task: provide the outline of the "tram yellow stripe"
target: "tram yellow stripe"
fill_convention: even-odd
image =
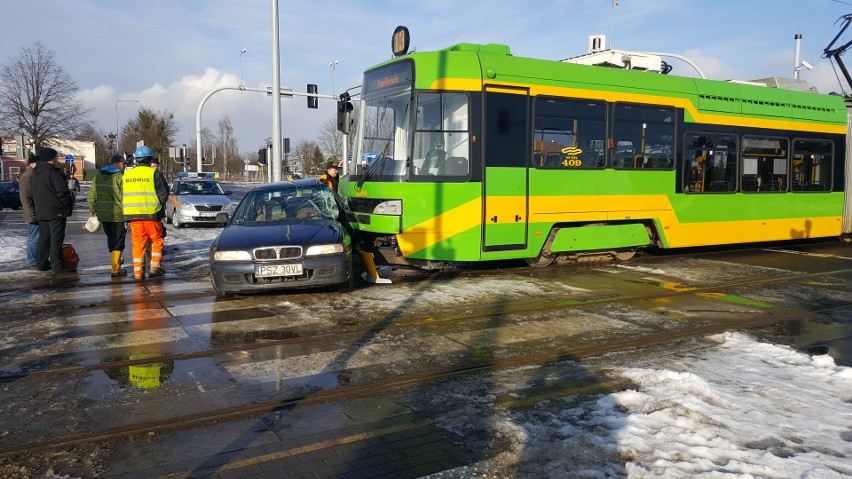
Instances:
[[[689,99],[648,94],[586,89],[505,82],[489,81],[489,86],[521,87],[529,88],[531,96],[544,95],[610,101],[610,102],[621,101],[670,106],[685,109],[694,121],[700,123],[783,130],[790,130],[839,134],[846,134],[846,124],[833,124],[815,123],[792,120],[779,120],[700,112]],[[432,88],[450,90],[481,91],[484,83],[477,79],[465,79],[443,78],[432,82]]]
[[[482,206],[481,198],[477,198],[444,213],[406,229],[397,236],[398,245],[403,255],[408,256],[427,247],[434,245],[480,224],[482,216]]]
[[[839,236],[841,231],[841,216],[697,222],[682,223],[677,217],[667,195],[584,195],[580,196],[530,196],[530,231],[533,235],[537,224],[546,225],[557,223],[608,221],[633,221],[652,220],[657,221],[668,247],[686,247],[790,239]],[[408,256],[482,224],[482,200],[477,198],[435,217],[407,228],[396,237],[403,255]],[[488,202],[507,205],[522,201],[523,197],[489,197]]]

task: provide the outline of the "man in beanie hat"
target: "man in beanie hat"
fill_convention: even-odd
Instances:
[[[122,200],[124,217],[130,223],[132,247],[134,278],[140,280],[144,278],[144,269],[145,255],[149,241],[151,248],[150,265],[148,275],[151,277],[164,275],[164,271],[161,265],[163,242],[161,219],[164,215],[164,208],[169,196],[169,186],[163,174],[157,169],[151,167],[153,152],[148,146],[138,146],[134,153],[136,167],[124,173],[122,186],[123,190]]]
[[[116,277],[125,275],[126,271],[121,268],[123,260],[122,256],[125,246],[126,228],[125,228],[122,199],[122,192],[123,172],[125,168],[125,158],[120,155],[114,155],[111,159],[111,163],[99,170],[91,185],[87,198],[90,214],[97,217],[100,222],[107,237],[108,248],[111,256],[111,276]]]
[[[327,184],[332,191],[337,192],[339,179],[338,172],[337,164],[334,162],[328,162],[326,166],[327,170],[325,174],[320,177],[319,182]]]
[[[57,153],[54,149],[44,147],[39,149],[38,155],[39,159],[32,173],[32,189],[31,194],[37,219],[39,223],[39,237],[37,249],[37,267],[42,270],[52,269],[53,273],[57,274],[62,272],[61,248],[64,241],[67,217],[71,215],[73,207],[72,198],[65,178],[61,172],[56,166]]]
[[[28,159],[28,165],[25,171],[19,179],[19,193],[23,211],[23,218],[28,228],[27,251],[27,257],[28,265],[34,269],[38,269],[37,256],[37,246],[39,235],[39,224],[36,216],[34,203],[32,197],[32,174],[38,160],[38,156],[31,154]]]

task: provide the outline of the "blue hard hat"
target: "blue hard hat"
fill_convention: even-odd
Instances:
[[[147,146],[142,145],[136,148],[133,157],[138,158],[153,157],[154,155],[152,150]]]

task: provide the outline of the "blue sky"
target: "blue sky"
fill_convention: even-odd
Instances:
[[[420,51],[439,49],[458,42],[508,44],[516,56],[559,59],[585,53],[588,35],[605,33],[616,49],[670,52],[690,58],[712,79],[751,79],[772,76],[792,76],[796,33],[803,34],[801,57],[816,68],[800,75],[822,93],[841,89],[830,63],[821,58],[822,51],[839,30],[838,17],[852,12],[852,0],[621,0],[613,9],[611,0],[540,0],[536,2],[493,0],[407,2],[388,0],[330,0],[326,1],[279,1],[282,86],[304,92],[306,83],[317,83],[321,94],[360,84],[362,70],[390,57],[390,38],[395,26],[404,25],[411,31],[412,47]],[[172,110],[181,129],[177,143],[194,140],[196,110],[202,97],[214,88],[240,84],[241,48],[248,50],[242,57],[242,78],[247,87],[265,88],[272,80],[271,44],[272,0],[71,0],[2,0],[4,28],[0,34],[0,63],[17,54],[20,48],[41,40],[56,53],[58,61],[78,83],[80,97],[91,110],[90,118],[101,130],[115,130],[116,116],[122,125],[141,106]],[[215,130],[219,118],[230,116],[241,151],[255,151],[272,132],[272,106],[264,94],[229,91],[215,94],[204,106],[203,125]],[[331,101],[321,101],[319,110],[307,110],[304,97],[282,101],[283,135],[295,141],[317,138],[323,122],[335,113]],[[674,74],[695,76],[690,66],[672,59]],[[140,103],[119,103],[117,116],[115,100],[139,98]],[[333,60],[340,61],[334,70],[327,65]]]

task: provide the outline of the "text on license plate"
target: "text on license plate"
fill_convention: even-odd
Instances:
[[[300,263],[298,264],[269,265],[267,266],[256,266],[255,276],[259,277],[295,276],[303,275],[303,265]]]

